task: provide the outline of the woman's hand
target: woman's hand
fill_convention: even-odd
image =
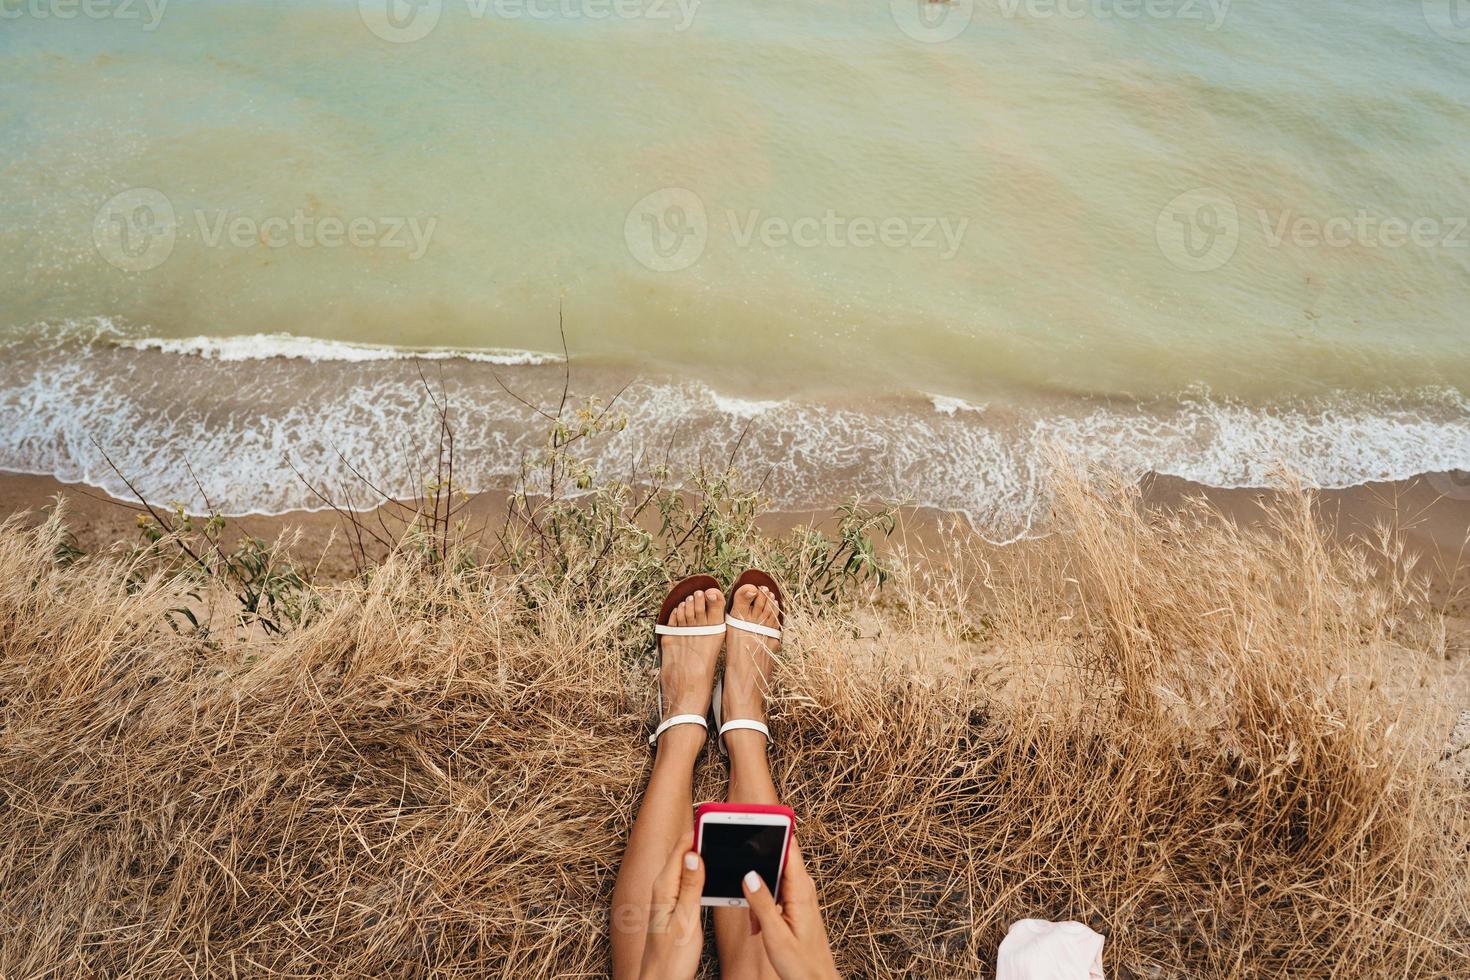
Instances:
[[[758,874],[753,872],[745,876],[742,888],[751,910],[753,931],[758,931],[772,965],[782,980],[840,980],[823,924],[817,893],[813,881],[806,871],[799,848],[793,839],[781,884],[782,903],[777,905]]]
[[[640,973],[641,980],[692,980],[697,972],[704,940],[700,902],[705,874],[701,857],[692,850],[695,835],[691,832],[684,835],[654,882],[647,933]]]

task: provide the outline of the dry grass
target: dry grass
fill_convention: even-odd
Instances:
[[[797,608],[775,716],[777,781],[797,811],[845,975],[962,978],[988,974],[1003,930],[1016,917],[1080,918],[1107,932],[1111,977],[1445,977],[1470,973],[1466,790],[1436,762],[1445,723],[1436,713],[1386,697],[1380,678],[1412,669],[1435,644],[1435,622],[1412,578],[1327,544],[1304,496],[1275,513],[1272,533],[1243,533],[1201,507],[1173,519],[1140,516],[1128,491],[1071,486],[1060,494],[1057,536],[1022,548],[953,550],[946,561],[909,561],[878,603]],[[606,975],[605,914],[616,864],[650,764],[642,738],[650,689],[635,629],[641,599],[591,605],[554,587],[460,572],[428,574],[400,556],[365,579],[325,592],[310,620],[275,637],[224,628],[207,636],[174,632],[162,614],[181,604],[185,584],[163,575],[141,581],[123,558],[55,563],[56,528],[0,531],[0,977],[252,975],[591,977]],[[700,789],[720,793],[719,755],[701,762]]]

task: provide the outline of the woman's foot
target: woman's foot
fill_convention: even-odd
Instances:
[[[722,716],[725,721],[737,719],[766,722],[766,695],[770,692],[775,663],[773,655],[780,649],[780,640],[732,627],[726,633],[727,650],[722,699]],[[737,590],[730,616],[755,624],[775,628],[780,628],[780,609],[776,597],[768,588],[747,584]],[[767,739],[758,731],[737,729],[727,732],[724,738],[727,749],[733,753],[739,748],[748,745],[764,751]]]
[[[666,635],[660,637],[662,662],[661,677],[663,717],[668,718],[681,714],[706,715],[709,710],[719,652],[724,639],[722,633],[706,636],[686,636]],[[673,609],[667,625],[679,627],[717,625],[724,621],[724,595],[717,588],[693,593]],[[679,725],[668,729],[660,738],[660,746],[671,743],[702,744],[707,732],[697,725]]]

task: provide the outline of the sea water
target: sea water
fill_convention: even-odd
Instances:
[[[315,503],[296,471],[344,481],[343,455],[394,489],[405,488],[404,450],[431,421],[421,374],[451,389],[466,483],[501,486],[540,443],[545,422],[517,399],[558,401],[569,352],[574,393],[618,396],[630,427],[595,448],[607,468],[656,451],[677,467],[724,457],[743,433],[739,460],[782,506],[819,505],[855,491],[961,511],[1000,536],[1022,532],[1036,514],[1048,461],[1061,457],[1233,486],[1266,484],[1286,470],[1327,486],[1470,466],[1470,20],[1449,0],[1233,0],[814,0],[0,0],[0,466],[123,489],[105,454],[151,496],[203,505],[191,468],[218,509],[271,512]]]

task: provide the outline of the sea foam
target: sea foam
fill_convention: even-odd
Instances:
[[[979,413],[984,412],[987,407],[983,404],[976,404],[957,397],[929,393],[928,397],[935,411],[943,415],[953,416],[960,412],[970,412]]]
[[[561,362],[562,356],[551,353],[499,348],[459,349],[437,347],[417,348],[368,344],[297,336],[287,333],[273,333],[238,336],[174,338],[144,337],[115,340],[118,347],[200,357],[227,362],[256,361],[276,358],[297,359],[315,362],[362,362],[413,360],[454,360],[510,366],[540,365]]]
[[[739,418],[752,419],[763,414],[783,408],[790,403],[779,400],[755,400],[740,398],[711,391],[710,396],[716,408],[724,414]]]
[[[665,459],[677,475],[739,446],[736,464],[755,479],[777,508],[819,508],[851,495],[900,500],[962,514],[994,540],[1025,536],[1047,512],[1049,467],[1057,459],[1134,479],[1152,471],[1219,487],[1273,486],[1287,474],[1318,486],[1335,487],[1470,467],[1470,399],[1452,389],[1369,393],[1250,406],[1199,391],[1133,405],[1072,402],[999,408],[955,405],[952,414],[912,396],[897,407],[855,407],[804,400],[776,402],[735,398],[702,383],[642,379],[626,388],[616,406],[630,420],[626,429],[584,444],[594,470],[625,476],[631,459]],[[10,346],[0,367],[0,468],[86,482],[125,497],[129,492],[112,463],[151,499],[204,509],[204,495],[220,511],[270,513],[322,506],[297,473],[353,504],[371,501],[361,477],[396,494],[413,492],[412,447],[430,447],[435,415],[419,375],[397,355],[320,360],[304,351],[343,352],[344,345],[284,345],[300,355],[276,355],[268,370],[214,352],[259,350],[254,339],[176,349],[109,334],[96,342]],[[506,486],[545,445],[545,421],[526,404],[555,405],[562,376],[511,366],[506,380],[527,402],[504,393],[482,362],[466,358],[444,364],[456,430],[456,479],[467,489]]]

